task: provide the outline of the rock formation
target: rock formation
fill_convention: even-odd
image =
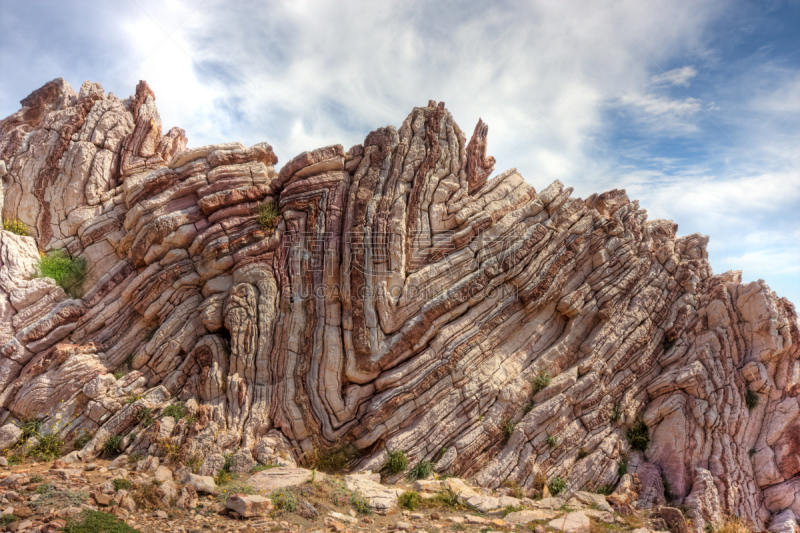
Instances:
[[[739,272],[711,273],[703,235],[677,236],[675,223],[653,219],[620,189],[578,200],[558,180],[538,192],[513,169],[491,178],[495,159],[486,156],[487,126],[480,121],[469,141],[441,102],[414,109],[400,127],[379,128],[346,152],[340,144],[302,153],[275,171],[277,158],[266,142],[247,148],[238,142],[187,149],[185,132],[177,127],[164,133],[152,90],[142,81],[125,101],[86,81],[77,93],[61,78],[48,83],[23,100],[21,110],[0,122],[0,158],[6,167],[3,219],[24,221],[32,235],[0,234],[0,426],[4,444],[20,438],[13,425],[42,420],[41,433],[57,434],[68,444],[87,434],[92,439],[70,457],[89,460],[115,435],[124,437],[119,447],[148,461],[166,460],[165,443],[180,448],[181,459],[203,456],[203,476],[219,470],[231,452],[235,468],[248,469],[257,462],[293,465],[316,453],[347,446],[357,451],[351,468],[379,470],[389,450],[405,450],[413,465],[424,460],[490,488],[510,480],[529,488],[542,479],[564,478],[570,491],[617,484],[625,463],[641,488],[640,506],[672,501],[688,506],[698,530],[730,513],[747,517],[758,527],[797,530],[800,494],[800,336],[795,308],[760,281],[742,285]],[[51,279],[34,276],[40,253],[57,249],[84,259],[89,268],[82,286],[68,294]],[[178,402],[191,417],[157,416]],[[264,220],[263,206],[276,205],[279,218]]]

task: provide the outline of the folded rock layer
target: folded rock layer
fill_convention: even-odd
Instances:
[[[339,144],[300,154],[276,172],[277,157],[266,142],[249,148],[237,143],[186,149],[186,135],[177,127],[164,134],[152,90],[142,81],[125,101],[86,81],[77,94],[60,78],[31,93],[18,112],[0,121],[0,158],[5,165],[3,217],[27,224],[30,238],[3,231],[0,240],[0,425],[41,419],[43,432],[56,433],[69,444],[87,433],[93,437],[76,454],[83,460],[97,455],[111,436],[124,436],[120,448],[148,462],[168,460],[165,443],[180,448],[181,458],[204,457],[200,475],[214,475],[232,452],[234,469],[247,470],[258,462],[288,465],[343,446],[359,451],[352,468],[380,469],[389,450],[405,450],[412,464],[430,460],[438,472],[452,472],[493,488],[508,480],[527,488],[560,477],[570,490],[593,490],[618,483],[622,463],[639,476],[645,506],[668,500],[687,505],[699,530],[725,513],[746,516],[759,527],[782,527],[800,513],[800,404],[800,336],[795,308],[760,281],[742,285],[739,271],[714,276],[708,262],[705,236],[677,237],[674,222],[650,219],[621,189],[577,200],[558,180],[538,192],[513,169],[490,178],[495,161],[486,155],[487,126],[479,121],[469,142],[442,103],[414,109],[400,127],[380,127],[347,152]],[[78,297],[71,297],[50,279],[33,277],[40,252],[56,249],[84,259],[89,268]],[[262,207],[273,203],[280,215],[271,224],[258,222]],[[191,416],[163,416],[163,408],[180,402]]]

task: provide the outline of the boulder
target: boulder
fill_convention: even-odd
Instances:
[[[216,485],[213,478],[209,476],[202,476],[190,473],[181,480],[184,485],[188,485],[194,488],[197,493],[214,494],[216,493]]]
[[[4,424],[0,429],[0,451],[5,450],[14,445],[21,438],[23,431],[19,427],[14,424]]]
[[[256,490],[268,493],[280,488],[298,486],[311,480],[313,476],[316,481],[321,481],[326,477],[322,473],[301,468],[285,467],[279,467],[258,472],[248,479],[248,483]]]
[[[227,499],[226,507],[236,512],[240,517],[245,518],[260,517],[268,515],[272,511],[274,506],[272,501],[268,498],[258,495],[233,494]]]
[[[381,479],[378,474],[365,473],[346,475],[345,480],[347,490],[359,493],[367,499],[370,509],[379,514],[389,514],[398,508],[398,496],[404,492],[404,489],[386,487],[377,482]]]
[[[588,532],[591,524],[590,520],[586,514],[580,511],[566,513],[563,517],[556,518],[548,522],[548,526],[557,530],[567,533],[584,533]]]

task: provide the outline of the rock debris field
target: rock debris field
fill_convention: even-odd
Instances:
[[[480,120],[468,140],[442,102],[413,109],[401,125],[378,128],[349,150],[338,144],[304,152],[280,166],[271,145],[230,143],[187,149],[186,132],[176,127],[164,132],[152,89],[142,80],[125,100],[88,81],[77,91],[57,78],[22,99],[20,110],[0,121],[0,206],[0,446],[7,469],[0,483],[3,528],[14,531],[351,530],[561,530],[567,532],[640,529],[678,533],[745,530],[800,533],[800,331],[794,305],[760,281],[743,284],[739,270],[714,275],[708,261],[705,235],[679,236],[672,220],[648,220],[646,211],[619,189],[576,199],[562,182],[530,185],[515,168],[494,175],[495,159],[487,155],[488,126]]]

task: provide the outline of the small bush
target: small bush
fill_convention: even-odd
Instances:
[[[10,220],[3,220],[3,226],[5,230],[21,236],[29,236],[29,229],[27,225],[21,221],[17,219]]]
[[[406,477],[411,481],[422,479],[426,479],[432,474],[433,470],[433,463],[423,460],[416,464],[409,472]]]
[[[37,436],[38,443],[28,452],[28,455],[39,460],[47,461],[59,458],[61,449],[64,445],[64,441],[56,435],[50,434]]]
[[[155,420],[152,414],[153,409],[142,406],[137,413],[137,417],[141,424],[144,428],[148,427],[153,424]]]
[[[42,483],[44,480],[45,479],[38,475],[35,475],[31,477],[30,476],[29,483],[33,484],[38,483]]]
[[[750,448],[752,449],[749,449],[748,453],[750,457],[754,456],[757,453],[755,448]]]
[[[506,442],[508,441],[513,433],[516,427],[516,423],[511,419],[506,419],[502,424],[503,435]]]
[[[541,391],[548,387],[551,382],[551,378],[548,372],[542,371],[534,378],[532,384],[532,389],[534,395]]]
[[[721,525],[716,528],[711,527],[715,533],[748,533],[757,530],[745,518],[730,516],[725,516]]]
[[[398,474],[404,471],[408,466],[408,459],[406,453],[401,450],[394,450],[388,452],[386,460],[383,467],[384,471],[391,475]]]
[[[412,511],[417,509],[420,503],[421,498],[418,492],[413,490],[409,490],[398,496],[398,504],[400,508]]]
[[[757,393],[751,390],[748,390],[745,395],[745,403],[748,409],[749,410],[753,410],[758,406],[759,402],[759,397]]]
[[[73,518],[69,519],[63,529],[63,533],[140,533],[139,530],[133,528],[112,514],[100,511],[84,510],[77,519]]]
[[[5,526],[11,523],[12,522],[18,521],[21,519],[15,515],[11,514],[4,514],[0,519],[0,526]]]
[[[189,414],[184,402],[181,402],[167,406],[163,409],[162,414],[164,416],[169,416],[173,418],[176,422],[187,416]]]
[[[649,432],[647,426],[643,420],[640,418],[635,421],[633,425],[629,427],[626,433],[627,440],[633,449],[644,452],[648,447],[650,440]]]
[[[544,472],[540,470],[535,473],[533,482],[532,487],[535,490],[540,492],[543,491],[547,481],[546,476]]]
[[[628,459],[625,455],[618,460],[618,468],[617,473],[620,478],[628,473],[629,468],[629,464]]]
[[[361,494],[355,491],[350,497],[349,501],[352,506],[357,513],[361,515],[369,515],[372,511],[369,505],[369,501]]]
[[[460,509],[464,507],[459,499],[459,495],[450,489],[439,491],[434,499],[436,503],[438,503],[445,507],[452,509]]]
[[[203,464],[203,460],[197,455],[193,455],[193,456],[185,460],[185,465],[191,469],[193,473],[197,473],[199,469]]]
[[[577,459],[580,460],[590,455],[590,452],[585,450],[582,448],[580,448],[578,452]]]
[[[504,518],[511,513],[524,510],[522,506],[518,506],[511,505],[504,507],[502,514],[503,518]]]
[[[622,414],[620,402],[615,402],[610,416],[610,422],[615,423],[620,420]]]
[[[605,484],[600,486],[594,491],[598,494],[604,495],[606,496],[611,495],[614,491],[614,485],[609,484]]]
[[[515,498],[520,499],[525,498],[525,494],[522,488],[515,480],[505,480],[500,486],[510,489],[510,495]]]
[[[233,476],[229,470],[221,469],[214,478],[215,484],[219,486],[227,485],[233,480]]]
[[[42,420],[30,420],[23,423],[21,427],[22,431],[19,441],[21,442],[25,442],[32,437],[39,437],[42,424]]]
[[[532,411],[534,406],[532,402],[526,404],[523,410],[523,414],[526,415]]]
[[[284,488],[273,491],[270,495],[270,497],[276,510],[291,512],[295,511],[297,507],[297,500],[293,492],[290,488]]]
[[[358,456],[358,452],[351,444],[325,450],[316,449],[309,453],[303,454],[302,463],[308,468],[318,470],[329,473],[336,473],[342,471],[350,462],[353,458]]]
[[[122,435],[113,435],[107,439],[103,445],[102,450],[102,454],[107,457],[111,457],[115,456],[121,452],[120,447],[123,439]]]
[[[115,491],[123,490],[127,490],[131,489],[132,485],[130,481],[126,479],[120,478],[116,478],[111,481]]]
[[[560,477],[556,477],[550,480],[548,484],[548,488],[551,494],[555,496],[564,491],[567,487],[566,481]]]
[[[62,250],[55,250],[41,257],[36,269],[36,276],[52,278],[57,284],[63,288],[65,292],[71,296],[75,296],[80,292],[81,286],[86,276],[87,264],[85,259],[81,258],[71,258]]]
[[[546,439],[546,441],[547,445],[551,448],[556,448],[558,445],[559,441],[558,436],[554,435],[549,435]]]
[[[276,203],[272,202],[266,202],[259,208],[257,221],[260,227],[266,231],[271,230],[277,223],[280,216],[280,212]]]

